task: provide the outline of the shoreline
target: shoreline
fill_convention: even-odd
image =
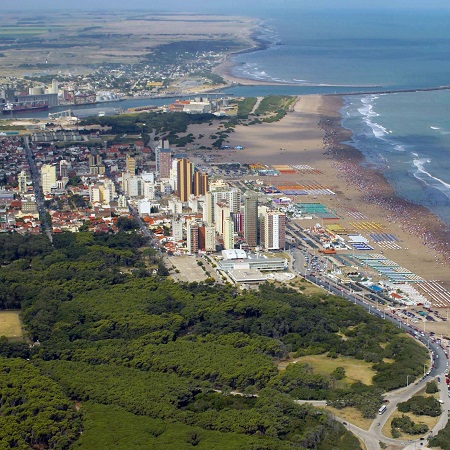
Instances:
[[[259,47],[257,46],[240,51],[228,53],[219,64],[212,68],[212,73],[221,76],[230,88],[237,85],[246,86],[281,86],[304,87],[321,87],[344,88],[355,89],[353,88],[370,89],[381,88],[381,86],[373,85],[351,85],[316,83],[307,83],[269,80],[271,81],[258,80],[248,77],[248,78],[237,76],[232,73],[233,68],[240,64],[233,63],[232,58],[241,54],[251,53],[267,49],[267,45],[264,47]],[[319,94],[322,95],[363,95],[373,93],[394,93],[399,91],[383,91],[354,92],[350,91],[344,94]],[[450,89],[450,85],[445,87],[433,88],[428,90],[443,89]],[[404,92],[416,91],[416,89],[406,91]],[[299,94],[290,94],[294,96]],[[319,95],[317,94],[309,94],[312,95]]]
[[[366,235],[374,249],[367,253],[381,253],[386,257],[426,280],[440,280],[450,291],[450,256],[447,249],[450,238],[449,230],[438,217],[424,207],[410,203],[397,196],[393,188],[379,170],[362,165],[365,156],[356,148],[347,144],[351,139],[351,131],[342,127],[341,109],[343,96],[304,95],[299,97],[293,110],[278,122],[236,127],[230,138],[230,146],[242,145],[244,150],[221,151],[217,156],[220,162],[238,162],[242,164],[254,164],[258,162],[267,166],[287,165],[294,166],[311,166],[314,170],[313,174],[299,171],[267,177],[260,176],[252,177],[274,186],[315,185],[330,190],[335,194],[317,195],[313,194],[290,196],[291,200],[297,203],[321,203],[336,214],[336,219],[326,222],[338,224],[349,231]],[[369,235],[374,232],[391,233],[397,240],[398,248],[389,248],[377,244]],[[300,219],[298,224],[304,228],[314,227],[321,219]],[[382,231],[374,231],[360,226],[365,223],[372,224]]]
[[[352,137],[352,132],[342,126],[342,118],[340,110],[343,105],[343,96],[335,96],[336,105],[336,113],[332,115],[322,109],[318,126],[324,131],[323,147],[334,160],[333,165],[343,176],[347,184],[351,185],[362,193],[364,201],[379,208],[387,213],[386,219],[393,224],[397,224],[405,232],[420,238],[424,247],[441,255],[442,262],[450,266],[450,256],[448,252],[448,242],[450,242],[450,227],[439,217],[426,207],[406,200],[396,194],[394,189],[380,170],[362,166],[365,159],[364,154],[356,147],[348,143]]]
[[[311,95],[321,95],[332,96],[355,95],[386,94],[405,93],[422,92],[442,90],[450,90],[450,85],[443,85],[428,87],[418,87],[390,89],[381,85],[340,84],[318,83],[306,83],[291,81],[261,80],[243,76],[238,76],[233,74],[233,68],[244,63],[236,64],[232,59],[236,56],[249,53],[253,53],[266,50],[273,45],[282,45],[284,44],[271,42],[259,36],[261,34],[261,21],[259,21],[246,37],[251,46],[232,52],[227,53],[219,63],[211,69],[212,73],[221,76],[227,84],[227,87],[240,86],[281,86],[304,87],[324,87],[369,89],[366,91],[353,91],[337,93],[323,94],[308,94]]]

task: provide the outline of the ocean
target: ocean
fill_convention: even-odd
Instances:
[[[282,10],[263,22],[259,38],[266,42],[267,49],[235,56],[234,75],[257,80],[295,82],[304,86],[278,86],[271,88],[272,93],[327,92],[355,91],[363,86],[384,90],[425,88],[450,85],[450,36],[447,25],[450,21],[450,11],[399,11],[379,12],[369,11],[302,12],[298,9],[288,13]],[[450,226],[450,90],[424,92],[347,96],[342,109],[342,125],[353,132],[352,143],[365,155],[367,163],[380,168],[399,196],[417,204],[424,205],[440,216],[445,223]],[[233,87],[234,95],[259,95],[271,91],[266,86],[256,87]]]
[[[288,8],[281,1],[275,9],[236,11],[235,14],[260,15],[259,40],[265,43],[265,49],[233,56],[235,66],[232,72],[237,76],[258,80],[285,82],[289,84],[272,86],[233,86],[227,91],[237,96],[262,96],[271,94],[296,95],[374,91],[423,88],[450,85],[450,35],[448,31],[450,11],[363,10],[305,11],[302,7]],[[342,112],[344,126],[353,132],[352,143],[367,157],[367,162],[381,168],[399,196],[429,208],[450,225],[450,90],[408,93],[346,96]],[[153,104],[160,105],[168,103],[168,99],[132,99],[127,101],[76,108],[78,116],[83,117],[103,111],[110,115],[116,109]],[[45,118],[48,113],[39,113]]]

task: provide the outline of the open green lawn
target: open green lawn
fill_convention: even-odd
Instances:
[[[385,424],[382,430],[383,435],[390,437],[392,437],[391,430],[391,423],[394,418],[404,415],[408,417],[415,423],[423,423],[427,425],[430,430],[436,425],[440,418],[440,416],[434,417],[423,415],[419,416],[409,412],[407,413],[403,413],[396,410],[390,417]],[[401,435],[400,440],[411,439],[417,439],[428,434],[428,432],[422,435],[412,435],[402,432]]]
[[[0,311],[0,336],[5,336],[8,338],[13,338],[17,339],[22,338],[22,332],[21,325],[19,317],[20,311]]]
[[[326,375],[330,374],[338,367],[343,367],[346,373],[346,377],[343,381],[348,384],[352,384],[358,380],[367,385],[372,385],[372,379],[376,372],[371,368],[372,364],[363,361],[348,357],[328,358],[325,353],[321,355],[310,355],[283,362],[278,365],[279,369],[284,369],[289,362],[306,363],[312,367],[314,372]]]

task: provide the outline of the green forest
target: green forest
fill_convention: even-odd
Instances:
[[[407,375],[419,376],[427,356],[425,349],[388,322],[378,319],[343,299],[323,294],[307,295],[292,289],[263,284],[258,291],[240,291],[231,284],[174,283],[168,276],[155,250],[148,248],[145,239],[136,233],[123,231],[116,234],[66,233],[54,235],[53,245],[43,236],[0,235],[0,309],[21,309],[26,335],[24,342],[15,342],[0,338],[0,408],[1,448],[80,449],[116,448],[201,449],[359,449],[359,441],[325,411],[294,402],[294,399],[324,399],[337,408],[355,405],[365,417],[374,417],[382,401],[383,392],[403,386]],[[294,356],[326,354],[351,357],[371,363],[376,373],[371,386],[360,383],[335,387],[333,376],[317,375],[308,364],[289,364],[284,372],[278,370],[276,362]]]

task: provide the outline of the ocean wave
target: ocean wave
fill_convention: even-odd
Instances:
[[[440,130],[440,128],[439,127],[431,126],[430,127],[431,129],[436,130]]]
[[[365,122],[371,129],[375,137],[380,138],[382,138],[388,134],[388,130],[380,124],[370,121],[370,119],[366,117]]]
[[[310,83],[306,80],[297,80],[299,79],[288,80],[271,75],[258,67],[261,62],[257,62],[253,63],[245,63],[234,67],[233,72],[234,75],[247,79],[260,81],[273,82],[287,84],[306,84]]]
[[[358,112],[363,116],[363,120],[368,126],[372,131],[373,135],[377,138],[382,138],[390,133],[385,127],[371,119],[375,117],[379,117],[379,114],[375,112],[373,108],[373,101],[380,97],[377,95],[370,95],[361,98],[362,107],[358,108]]]
[[[446,182],[440,178],[433,176],[430,172],[425,169],[425,165],[431,163],[431,160],[428,158],[419,158],[412,161],[417,170],[414,174],[416,178],[429,185],[438,189],[445,194],[450,198],[450,183]],[[433,180],[433,181],[427,183],[427,177],[428,181]]]

